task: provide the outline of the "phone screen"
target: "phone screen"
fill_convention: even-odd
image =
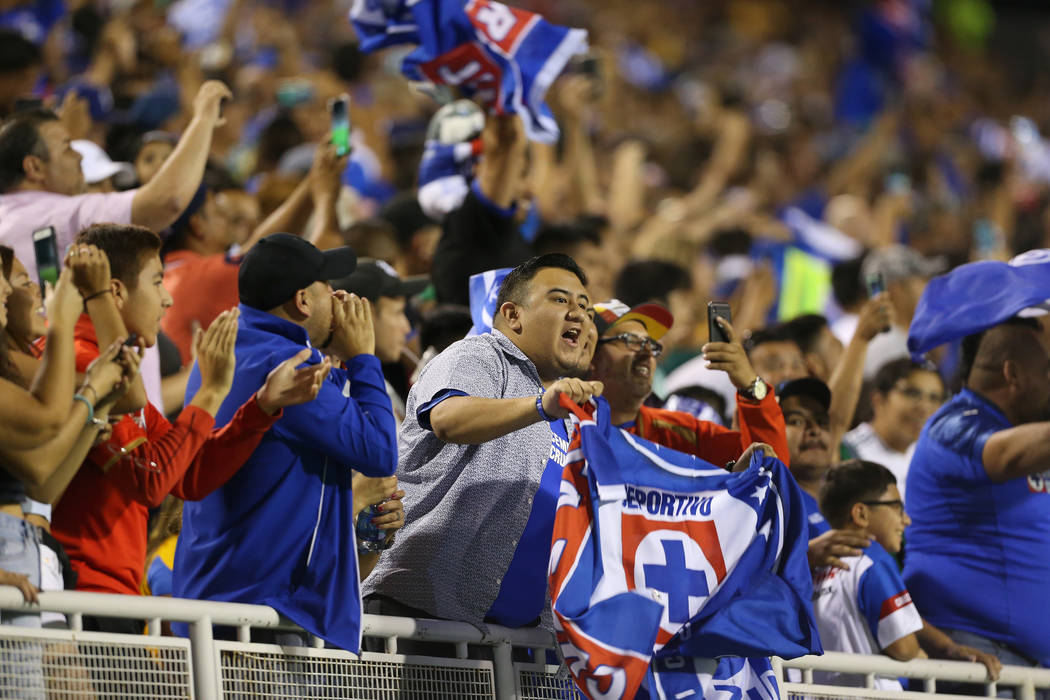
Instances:
[[[867,286],[869,298],[872,298],[885,291],[885,283],[883,273],[874,273],[867,276]]]
[[[331,124],[331,143],[336,146],[338,156],[345,156],[350,150],[350,132],[351,128],[349,117],[349,96],[345,94],[337,98],[330,100],[329,105]]]
[[[721,342],[726,343],[730,342],[729,338],[724,329],[714,320],[719,317],[723,318],[731,322],[731,310],[729,304],[722,302],[710,301],[707,306],[708,314],[709,338],[710,342]]]
[[[54,227],[48,227],[34,230],[32,237],[38,274],[42,291],[45,283],[49,282],[53,285],[57,283],[60,264],[57,247],[57,240]]]

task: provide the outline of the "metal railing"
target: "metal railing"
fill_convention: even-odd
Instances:
[[[306,697],[388,699],[445,697],[508,700],[573,700],[580,697],[564,667],[546,663],[547,652],[556,647],[555,639],[540,629],[512,629],[491,625],[486,633],[466,623],[370,615],[363,615],[363,635],[378,642],[378,651],[366,651],[359,655],[328,647],[314,636],[302,647],[252,643],[252,630],[302,631],[267,606],[65,591],[41,593],[39,606],[28,606],[17,589],[0,585],[0,609],[31,611],[50,610],[68,615],[69,631],[0,626],[0,697],[38,698],[194,698],[198,699]],[[1035,700],[1037,691],[1050,692],[1050,670],[1008,666],[1003,669],[998,683],[988,683],[982,664],[926,660],[898,662],[885,657],[831,653],[773,662],[784,699],[863,698],[919,698],[923,693],[876,690],[877,676],[921,679],[926,694],[936,691],[938,684],[964,682],[983,685],[984,695],[992,697],[1005,687],[1014,688],[1017,700]],[[142,636],[83,632],[83,615],[147,620],[150,633]],[[446,643],[451,653],[446,657],[399,653],[399,640]],[[854,688],[816,684],[822,671],[855,675]],[[188,623],[189,639],[160,636],[161,621]],[[215,639],[213,626],[234,627],[236,640]]]

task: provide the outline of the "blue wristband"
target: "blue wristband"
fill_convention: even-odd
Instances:
[[[538,414],[542,420],[549,423],[554,421],[555,419],[549,416],[544,409],[542,403],[544,392],[541,392],[536,398],[536,409]]]
[[[85,425],[93,422],[94,418],[94,408],[91,402],[84,396],[80,394],[74,394],[73,401],[80,401],[84,403],[88,410],[88,417]]]

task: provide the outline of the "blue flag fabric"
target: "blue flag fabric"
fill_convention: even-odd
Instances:
[[[500,287],[505,277],[511,272],[512,268],[500,268],[472,275],[469,280],[469,293],[470,311],[473,325],[466,337],[483,334],[491,331]]]
[[[416,48],[402,60],[402,71],[408,79],[456,87],[468,98],[476,99],[486,109],[497,114],[519,114],[529,139],[553,144],[558,138],[558,127],[544,100],[547,91],[572,56],[587,50],[587,33],[580,29],[572,29],[550,24],[539,15],[489,0],[356,0],[349,15],[359,36],[361,51],[368,52],[395,45],[416,44]]]
[[[690,690],[697,697],[778,696],[768,656],[794,657],[822,651],[811,608],[812,584],[807,557],[807,523],[801,492],[784,465],[773,457],[754,461],[746,471],[733,474],[699,459],[641,439],[611,425],[608,404],[602,398],[589,404],[592,416],[581,411],[573,418],[576,428],[563,476],[552,544],[549,580],[558,641],[578,687],[590,698],[685,697]]]
[[[983,261],[966,264],[930,281],[921,297],[909,329],[908,348],[915,359],[921,358],[922,354],[940,345],[987,329],[1017,315],[1025,309],[1044,305],[1050,297],[1050,249],[1032,250],[1015,258],[1009,263],[997,261]]]

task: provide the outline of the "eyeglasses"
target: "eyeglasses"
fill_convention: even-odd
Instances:
[[[663,346],[659,343],[649,338],[627,333],[622,333],[615,336],[599,339],[598,345],[615,341],[622,341],[628,349],[634,352],[638,352],[645,350],[655,358],[660,357],[663,351]]]
[[[897,510],[899,515],[903,516],[904,512],[904,502],[899,499],[895,500],[871,501],[862,501],[863,504],[871,506],[884,506],[891,507]]]
[[[943,393],[924,392],[917,388],[909,386],[904,386],[900,387],[894,387],[893,390],[898,392],[911,402],[918,402],[924,399],[932,403],[939,405],[944,403],[945,397]]]

